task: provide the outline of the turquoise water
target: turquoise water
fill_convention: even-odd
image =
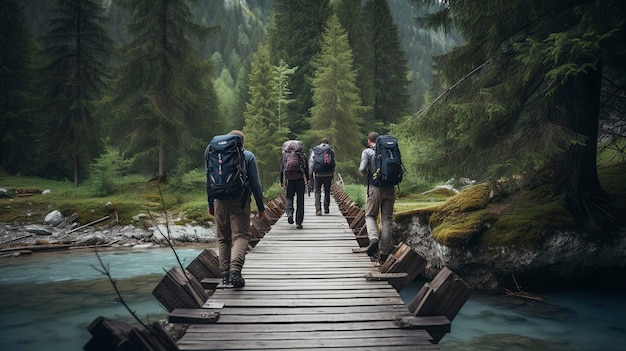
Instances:
[[[95,267],[101,268],[96,256],[90,249],[77,252],[38,253],[29,257],[20,257],[0,260],[0,350],[33,351],[39,350],[56,351],[81,350],[91,337],[86,327],[97,317],[101,316],[124,320],[135,325],[139,324],[130,318],[130,314],[119,301],[110,282]],[[102,260],[108,267],[126,302],[145,323],[166,318],[166,311],[150,293],[167,271],[177,264],[171,249],[130,250],[100,253]],[[201,248],[181,248],[176,251],[185,266],[201,253]]]
[[[541,302],[533,300],[500,295],[473,294],[453,321],[450,334],[446,335],[440,344],[445,350],[481,350],[534,351],[538,350],[553,351],[592,351],[626,350],[626,289],[618,289],[611,291],[572,291],[552,292],[536,295],[542,298]],[[404,301],[409,304],[421,286],[418,282],[400,292]]]
[[[95,269],[99,264],[94,253],[88,250],[77,252],[38,253],[29,257],[0,259],[0,349],[14,351],[55,350],[80,350],[91,337],[86,328],[98,316],[120,319],[136,324],[118,300],[109,281]],[[622,291],[573,291],[543,294],[543,302],[500,296],[473,294],[452,323],[452,332],[444,337],[440,344],[444,350],[534,350],[556,351],[569,350],[626,350],[626,294]],[[100,253],[117,283],[125,300],[145,323],[166,318],[166,312],[158,303],[151,293],[166,271],[177,265],[171,250],[162,249],[130,250]],[[182,248],[176,249],[185,267],[203,248]],[[417,281],[400,293],[404,301],[409,304],[424,283]]]

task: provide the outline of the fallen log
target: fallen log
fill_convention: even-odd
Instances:
[[[74,245],[72,244],[56,244],[52,245],[36,245],[20,246],[8,248],[0,249],[0,252],[9,252],[25,250],[36,251],[45,251],[64,250],[68,249]]]

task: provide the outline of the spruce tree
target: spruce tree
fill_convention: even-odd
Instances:
[[[33,56],[35,48],[31,37],[25,25],[25,18],[24,11],[17,0],[5,0],[0,5],[0,67],[0,168],[14,172],[23,172],[28,170],[31,166],[28,160],[32,160],[32,131],[33,127],[31,116],[33,74]]]
[[[101,121],[97,118],[95,103],[99,100],[104,89],[108,69],[104,64],[104,59],[111,51],[111,40],[103,26],[105,19],[100,3],[94,0],[59,0],[54,8],[50,29],[42,39],[44,48],[39,55],[46,61],[41,70],[41,87],[44,91],[43,106],[41,114],[44,119],[37,124],[42,127],[41,134],[43,141],[42,150],[46,155],[47,171],[58,176],[73,176],[74,183],[77,187],[82,178],[80,172],[100,150],[101,131]]]
[[[210,62],[199,60],[198,53],[192,45],[192,38],[205,39],[215,28],[200,25],[192,22],[193,17],[187,0],[118,0],[130,13],[131,17],[128,29],[131,40],[123,49],[123,61],[117,74],[115,104],[117,119],[113,131],[113,139],[123,145],[125,152],[136,160],[136,166],[157,171],[157,180],[167,181],[168,170],[176,166],[181,172],[196,165],[210,135],[224,132],[223,123],[219,115],[216,94],[212,84]]]
[[[477,177],[494,181],[504,179],[521,180],[526,187],[544,186],[551,190],[553,198],[561,198],[574,217],[589,228],[605,227],[616,219],[610,212],[608,197],[598,181],[596,159],[601,97],[601,79],[606,68],[623,67],[625,48],[623,39],[626,4],[616,1],[519,1],[448,2],[446,8],[422,22],[444,29],[457,28],[467,41],[464,45],[437,59],[437,68],[448,89],[426,112],[414,120],[421,127],[414,133],[434,138],[437,151],[429,161],[430,165],[457,175]]]
[[[386,0],[368,0],[363,11],[367,28],[366,36],[371,44],[370,53],[365,64],[365,69],[372,83],[372,91],[363,95],[373,98],[373,101],[365,101],[366,105],[372,105],[372,122],[383,124],[378,132],[386,132],[390,124],[400,122],[407,116],[410,99],[408,95],[407,60],[401,47],[397,28],[390,13],[389,7]]]
[[[308,79],[312,74],[311,60],[319,51],[320,38],[324,29],[324,25],[331,12],[329,0],[312,1],[308,0],[277,0],[274,4],[274,21],[268,31],[272,61],[276,66],[282,58],[291,67],[299,67],[292,77],[291,82],[291,88],[295,102],[288,107],[289,127],[293,136],[297,136],[309,129],[307,116],[312,103],[312,93],[310,83]]]
[[[260,175],[263,186],[267,187],[277,180],[279,175],[281,158],[281,146],[283,141],[287,140],[288,128],[282,126],[279,117],[279,100],[286,98],[280,91],[286,87],[275,83],[280,81],[280,71],[271,64],[268,47],[260,45],[252,60],[248,81],[248,93],[249,97],[244,114],[245,124],[243,131],[246,137],[245,148],[251,150],[256,156]]]
[[[339,22],[337,16],[331,15],[322,38],[320,55],[313,61],[314,75],[312,80],[313,92],[313,105],[311,109],[311,118],[312,134],[316,140],[326,137],[330,139],[337,157],[337,171],[345,175],[352,175],[357,176],[359,158],[363,137],[363,133],[361,125],[361,116],[365,110],[361,103],[359,90],[356,86],[356,71],[352,68],[353,60],[347,34]]]

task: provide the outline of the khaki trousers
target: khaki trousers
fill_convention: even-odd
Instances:
[[[250,199],[248,198],[242,208],[242,199],[228,200],[215,200],[214,205],[214,211],[217,228],[217,236],[219,248],[219,265],[223,274],[232,271],[236,271],[241,272],[244,263],[250,237],[249,233],[250,225]]]

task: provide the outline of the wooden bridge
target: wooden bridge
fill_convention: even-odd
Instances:
[[[282,216],[247,255],[242,274],[247,283],[243,289],[219,289],[207,300],[206,307],[219,309],[219,317],[214,324],[192,324],[178,344],[180,350],[272,350],[281,349],[304,350],[324,349],[359,350],[437,350],[441,348],[431,342],[432,337],[424,330],[400,329],[396,323],[398,316],[412,316],[395,289],[385,281],[367,281],[364,275],[377,269],[366,253],[353,253],[353,249],[359,248],[354,234],[333,200],[329,215],[315,216],[314,200],[306,196],[304,229],[297,229]]]
[[[347,205],[345,192],[335,190],[329,214],[315,216],[313,196],[306,197],[303,229],[298,229],[283,216],[284,202],[268,206],[269,219],[262,221],[255,217],[251,218],[253,239],[242,273],[246,281],[245,288],[222,288],[217,254],[212,250],[205,250],[184,269],[172,268],[152,292],[169,312],[169,322],[189,324],[185,333],[176,343],[179,350],[317,350],[326,349],[349,350],[439,350],[438,342],[450,329],[451,322],[471,293],[469,286],[447,268],[423,286],[411,304],[405,305],[397,292],[423,270],[426,261],[401,242],[382,266],[366,255],[362,234],[363,213],[355,214],[356,205]],[[96,340],[99,321],[90,329]]]

